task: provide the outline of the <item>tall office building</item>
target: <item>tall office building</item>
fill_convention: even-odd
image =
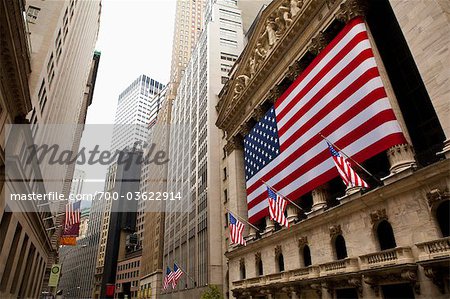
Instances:
[[[100,229],[100,235],[97,247],[97,255],[94,278],[94,283],[92,293],[92,298],[100,298],[102,278],[103,276],[103,271],[105,263],[105,256],[108,234],[110,218],[111,212],[112,200],[105,200],[105,195],[103,198],[99,198],[99,201],[103,207],[102,212],[101,222]],[[108,192],[110,195],[114,190],[116,181],[117,163],[114,163],[108,167],[105,181],[104,192]]]
[[[217,96],[224,83],[233,64],[243,48],[244,39],[241,21],[241,13],[234,1],[222,1],[218,0],[210,5],[205,29],[200,36],[180,84],[173,106],[170,136],[170,159],[168,167],[167,191],[181,194],[181,200],[166,202],[165,234],[164,239],[164,265],[172,267],[175,262],[188,273],[181,278],[176,289],[167,291],[162,298],[175,298],[180,292],[186,298],[200,298],[202,292],[207,285],[222,285],[222,259],[220,211],[220,183],[222,172],[219,167],[219,162],[222,156],[219,146],[221,134],[215,126]]]
[[[94,48],[98,33],[100,12],[100,1],[2,1],[1,20],[1,92],[2,103],[1,112],[2,123],[28,123],[25,119],[27,114],[32,127],[30,133],[24,129],[22,137],[9,140],[19,148],[24,148],[33,144],[57,144],[70,150],[78,141],[79,136],[77,131],[61,133],[56,126],[49,128],[41,125],[53,123],[77,124],[84,121],[83,114],[89,105],[91,99],[87,90],[91,85]],[[29,204],[24,211],[31,213],[12,213],[6,210],[3,204],[0,209],[0,230],[1,234],[0,259],[0,297],[40,297],[44,282],[44,290],[49,291],[45,282],[49,275],[50,266],[57,261],[57,248],[59,219],[51,217],[49,206]],[[14,168],[6,168],[4,193],[38,193],[43,194],[53,191],[64,192],[67,196],[71,184],[65,186],[65,182],[70,182],[72,177],[69,164],[49,167],[27,163],[22,154],[22,160],[13,152],[8,153],[14,162]]]
[[[144,142],[148,133],[147,127],[149,123],[155,119],[160,104],[155,96],[164,88],[164,85],[153,79],[145,75],[141,75],[135,80],[119,95],[114,124],[115,124],[112,140],[112,151],[118,150],[122,150],[126,147],[132,147],[135,142]]]
[[[139,206],[137,220],[138,235],[143,248],[140,269],[140,279],[139,292],[142,297],[154,298],[158,298],[161,292],[163,275],[163,261],[162,261],[164,241],[164,231],[165,215],[164,211],[165,203],[162,201],[139,201]],[[169,151],[170,126],[172,105],[173,100],[168,99],[168,88],[161,95],[162,106],[158,114],[157,120],[151,130],[149,137],[148,142],[155,145],[157,150],[162,150],[166,155]],[[152,193],[167,191],[167,178],[168,164],[157,165],[156,163],[150,163],[143,166],[141,176],[141,185],[140,189],[142,194],[150,195]],[[144,156],[148,153],[144,151]]]
[[[204,25],[204,11],[206,0],[177,0],[176,7],[176,11],[172,49],[171,70],[170,76],[169,95],[172,98],[176,93],[180,81],[188,64],[191,53],[195,47]]]
[[[167,154],[168,150],[164,140],[159,137],[161,133],[167,134],[168,122],[161,122],[165,120],[164,115],[169,108],[170,111],[170,106],[167,102],[168,88],[167,86],[162,89],[160,93],[156,95],[154,101],[158,104],[156,109],[152,112],[151,120],[147,127],[148,131],[147,139],[146,140],[149,145],[144,151],[144,156],[150,153],[150,160],[156,152],[162,150]],[[161,169],[160,166],[152,163],[142,165],[140,192],[147,192],[152,191],[148,189],[154,179],[160,179],[163,177],[163,173],[158,173]],[[142,246],[144,238],[146,207],[148,201],[143,200],[138,202],[138,210],[136,227],[137,229],[137,234],[139,238],[139,245]],[[160,189],[158,190],[151,190],[155,192],[164,190]],[[150,146],[154,143],[154,147]]]

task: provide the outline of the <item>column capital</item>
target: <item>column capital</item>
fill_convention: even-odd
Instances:
[[[366,0],[347,0],[346,2],[341,4],[339,9],[335,16],[337,20],[347,23],[348,22],[353,18],[361,16],[361,17],[365,17],[366,14],[368,10],[368,1]]]
[[[308,49],[309,51],[315,55],[317,55],[325,48],[328,43],[328,40],[325,33],[321,32],[320,32],[315,36],[317,37],[312,38],[311,43]]]
[[[235,135],[237,136],[232,136],[228,141],[224,147],[225,151],[226,151],[227,155],[229,155],[235,150],[242,150],[243,148],[243,138],[239,135]]]

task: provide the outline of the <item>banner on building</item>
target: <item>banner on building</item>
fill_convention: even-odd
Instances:
[[[60,239],[60,245],[66,245],[75,246],[77,244],[76,237],[77,236],[61,236]]]
[[[57,287],[59,281],[61,266],[60,264],[53,264],[51,268],[51,270],[48,285],[50,287]]]

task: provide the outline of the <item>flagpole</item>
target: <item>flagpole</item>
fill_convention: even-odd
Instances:
[[[260,232],[262,232],[261,230],[247,221],[238,215],[238,214],[231,211],[227,208],[226,207],[227,212],[232,214],[234,215],[242,221],[244,222],[253,228]]]
[[[188,273],[188,272],[181,267],[178,262],[174,261],[174,265],[175,263],[183,272],[184,273],[189,277],[194,284],[194,286],[196,286],[196,282]]]
[[[349,156],[333,143],[320,133],[319,134],[323,139],[329,143],[335,148],[342,153],[345,157],[349,159],[353,162],[361,169],[380,184],[382,185],[383,183],[377,178],[373,175],[359,163]]]
[[[300,211],[304,211],[303,208],[302,208],[294,202],[287,197],[283,195],[277,190],[271,186],[266,182],[261,179],[259,180],[264,183],[266,186],[270,188],[277,193],[282,196],[293,205],[299,209]]]

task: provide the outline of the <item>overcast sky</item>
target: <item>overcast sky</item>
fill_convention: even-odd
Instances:
[[[164,84],[169,80],[175,10],[175,0],[103,0],[102,5],[100,29],[96,49],[101,52],[101,56],[94,93],[93,102],[88,110],[86,124],[99,124],[86,127],[81,143],[81,147],[85,146],[88,150],[92,150],[95,144],[100,145],[100,150],[109,149],[112,135],[112,126],[107,126],[103,124],[113,124],[117,103],[118,95],[141,74],[145,74]],[[76,168],[84,170],[87,176],[83,188],[83,193],[93,193],[97,191],[102,191],[106,172],[106,166],[102,166],[97,163],[90,166],[86,164]]]
[[[114,123],[114,118],[118,95],[135,79],[141,74],[146,74],[164,84],[168,82],[170,70],[170,63],[175,12],[175,0],[103,0],[102,5],[100,30],[96,49],[101,52],[101,56],[92,105],[88,109],[86,124],[110,124]]]

